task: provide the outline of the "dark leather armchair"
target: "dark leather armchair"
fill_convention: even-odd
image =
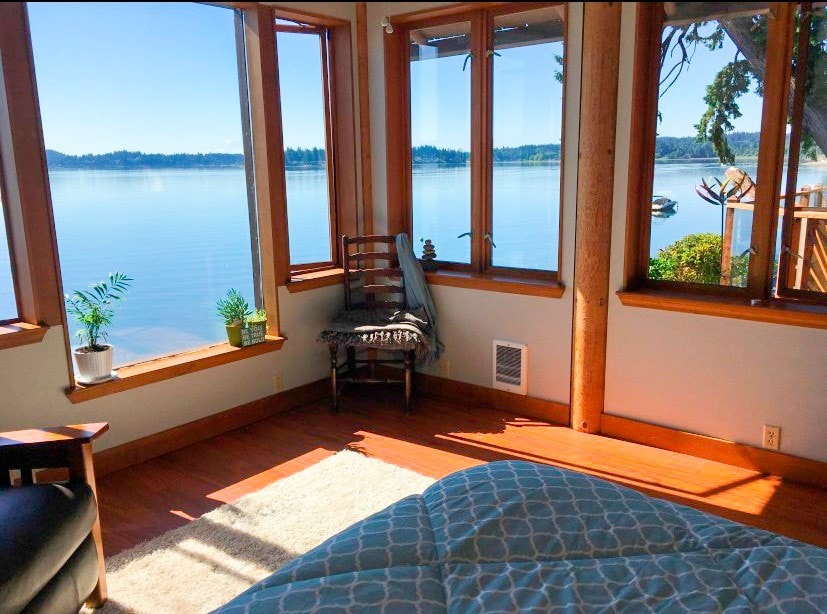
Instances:
[[[85,604],[99,608],[106,600],[105,573],[92,458],[92,441],[109,428],[107,423],[99,423],[0,433],[0,614],[15,613],[75,614]],[[43,475],[55,477],[56,471],[47,471],[36,474],[36,470],[68,469],[68,480],[52,483],[41,483]]]

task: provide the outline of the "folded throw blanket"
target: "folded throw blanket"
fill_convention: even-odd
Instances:
[[[405,288],[407,305],[410,310],[420,308],[424,309],[425,319],[430,325],[432,329],[432,340],[428,348],[428,352],[423,358],[424,362],[431,363],[438,359],[444,349],[439,337],[438,316],[436,306],[431,296],[426,279],[419,260],[415,256],[409,239],[406,233],[399,233],[396,238],[397,252],[401,269],[405,280]]]

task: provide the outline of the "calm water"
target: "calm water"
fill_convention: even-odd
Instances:
[[[192,170],[88,171],[52,171],[50,177],[65,292],[86,287],[115,270],[125,271],[136,279],[126,301],[119,305],[109,340],[116,346],[116,365],[225,340],[224,326],[215,314],[214,302],[232,286],[240,290],[253,302],[253,274],[244,169]],[[559,164],[541,165],[498,165],[495,169],[494,242],[496,263],[510,266],[557,268]],[[456,236],[470,229],[469,214],[470,175],[468,167],[430,167],[416,168],[413,182],[417,207],[414,212],[414,239],[431,237],[441,260],[468,261],[469,239]],[[703,177],[723,176],[724,167],[708,162],[669,162],[656,165],[654,192],[678,201],[678,213],[668,219],[653,219],[651,253],[689,233],[720,231],[720,209],[701,200],[693,190]],[[290,247],[294,261],[317,261],[329,259],[325,173],[320,170],[288,171],[288,205],[290,220]],[[0,319],[13,314],[7,252],[0,250]],[[802,166],[799,184],[827,183],[827,166]],[[736,215],[736,250],[746,249],[751,221],[749,213]],[[754,176],[755,164],[746,164],[741,166]]]

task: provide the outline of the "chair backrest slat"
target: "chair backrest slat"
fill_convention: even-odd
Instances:
[[[404,309],[406,305],[405,299],[404,278],[398,262],[398,256],[396,252],[396,237],[388,235],[371,235],[359,237],[351,237],[344,235],[341,243],[345,293],[345,306],[347,310],[356,309]],[[376,295],[399,296],[398,300],[376,300]],[[398,280],[399,284],[383,283],[387,279]],[[354,295],[359,295],[359,301],[354,300]],[[386,264],[377,264],[378,260]]]

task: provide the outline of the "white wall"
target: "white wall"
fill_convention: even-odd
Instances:
[[[609,310],[606,409],[608,413],[757,446],[761,444],[762,424],[781,425],[781,451],[827,462],[827,331],[623,306],[615,295],[611,297]],[[611,282],[613,290],[621,289],[625,228],[629,130],[632,95],[635,3],[624,3],[621,48],[617,148],[613,220]]]
[[[568,404],[570,396],[572,291],[568,289],[561,299],[535,297],[441,286],[430,286],[439,311],[441,337],[446,347],[444,358],[451,368],[447,374],[439,363],[427,368],[426,372],[482,386],[492,386],[492,341],[498,339],[526,343],[529,347],[528,395]],[[573,278],[573,258],[577,170],[577,138],[568,137],[577,133],[579,121],[580,54],[582,27],[582,3],[572,3],[569,9],[569,40],[566,89],[566,129],[564,180],[561,280],[570,286]],[[386,161],[383,30],[380,21],[388,4],[372,2],[368,4],[368,23],[374,215],[375,230],[383,233],[387,227],[387,186]],[[389,5],[391,16],[452,3],[396,2]]]
[[[65,393],[68,382],[63,332],[60,327],[51,328],[41,343],[0,351],[3,396],[0,405],[0,431],[78,423],[108,421],[111,430],[95,444],[96,451],[108,448],[253,401],[273,394],[273,374],[281,373],[285,390],[327,377],[328,371],[328,352],[326,346],[315,342],[315,337],[342,304],[342,290],[338,285],[294,294],[281,287],[279,294],[282,330],[287,339],[281,350],[77,404],[71,404]]]

